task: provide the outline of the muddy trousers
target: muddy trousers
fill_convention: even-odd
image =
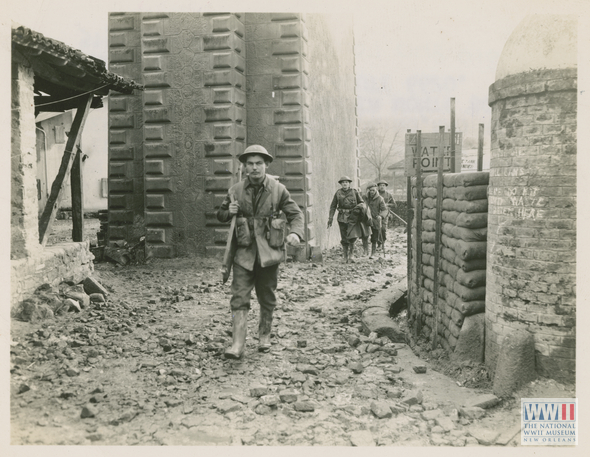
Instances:
[[[254,287],[262,311],[272,313],[276,305],[276,293],[279,263],[265,268],[261,267],[259,263],[255,262],[253,271],[249,271],[234,263],[233,266],[233,279],[231,287],[232,297],[230,301],[230,306],[232,310],[250,310],[251,292]]]
[[[338,221],[339,228],[340,230],[341,240],[341,244],[343,247],[347,247],[349,245],[350,241],[347,236],[348,232],[348,223],[346,222],[342,222]]]

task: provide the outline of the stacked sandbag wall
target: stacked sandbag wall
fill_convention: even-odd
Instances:
[[[434,290],[435,274],[438,274],[438,340],[445,350],[454,351],[465,317],[485,312],[487,229],[487,190],[490,173],[484,172],[468,173],[451,173],[443,175],[442,217],[438,272],[435,272],[435,255],[437,190],[437,175],[431,174],[423,178],[422,194],[421,247],[421,277],[416,281],[417,240],[416,179],[412,179],[412,188],[414,216],[412,223],[412,252],[409,323],[415,334],[419,332],[432,340],[434,325]]]

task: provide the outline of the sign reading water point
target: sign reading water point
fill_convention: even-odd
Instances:
[[[405,176],[415,176],[418,160],[420,160],[422,173],[430,173],[438,171],[439,142],[439,133],[421,133],[421,144],[419,155],[416,150],[417,137],[417,133],[406,133],[405,142]],[[443,171],[448,173],[451,169],[451,161],[450,132],[444,132],[444,143],[445,147],[444,154],[444,166]],[[460,173],[461,169],[462,133],[455,133],[455,171]]]
[[[578,435],[577,418],[578,414],[577,405],[577,399],[567,398],[569,399],[539,398],[534,399],[524,398],[521,401],[521,445],[578,445]]]

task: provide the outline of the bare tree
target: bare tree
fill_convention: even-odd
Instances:
[[[360,155],[370,166],[374,171],[377,180],[381,180],[382,175],[386,173],[387,167],[392,164],[397,152],[394,147],[401,128],[393,129],[395,128],[387,128],[379,126],[371,126],[361,129],[359,143]]]

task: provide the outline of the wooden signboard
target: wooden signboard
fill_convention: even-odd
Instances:
[[[405,142],[405,176],[415,176],[417,161],[420,160],[421,168],[422,173],[435,173],[438,171],[439,149],[440,145],[439,132],[435,133],[421,133],[420,155],[418,156],[416,149],[416,133],[406,133]],[[445,132],[444,136],[445,148],[444,155],[443,172],[451,172],[451,159],[450,132]],[[461,170],[462,133],[455,133],[455,170]]]

